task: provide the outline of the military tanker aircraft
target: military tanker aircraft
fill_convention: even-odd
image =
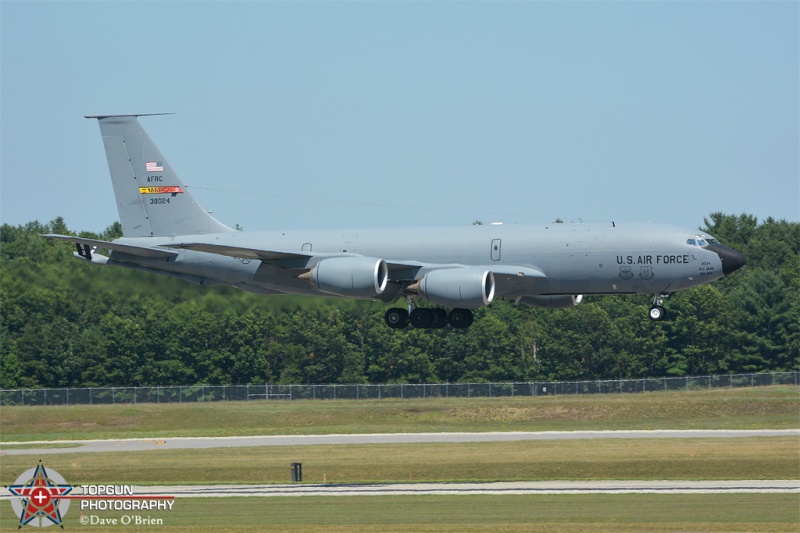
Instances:
[[[584,295],[631,294],[654,295],[648,318],[656,321],[665,319],[664,299],[669,293],[706,284],[733,272],[745,265],[745,256],[697,230],[650,223],[557,223],[534,226],[492,224],[455,227],[242,232],[219,222],[200,206],[140,124],[138,115],[87,115],[99,123],[124,236],[111,242],[52,234],[45,237],[76,243],[75,257],[92,264],[119,266],[171,276],[203,285],[227,285],[263,295],[292,294],[372,299],[406,304],[386,310],[385,323],[392,328],[468,327],[473,321],[472,311],[501,298],[524,304],[556,309],[579,305]],[[436,307],[416,305],[423,299]],[[97,254],[97,248],[108,250],[108,255]]]

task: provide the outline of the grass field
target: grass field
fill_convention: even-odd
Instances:
[[[58,454],[43,456],[45,463],[73,484],[278,483],[289,482],[289,462],[303,462],[305,483],[350,483],[367,482],[582,479],[800,479],[800,440],[794,437],[715,439],[666,439],[579,441],[541,441],[447,444],[300,446],[198,450],[160,450],[154,439],[181,436],[459,431],[521,431],[599,429],[711,429],[800,428],[800,387],[771,387],[625,395],[526,398],[286,402],[44,407],[3,407],[0,413],[1,440],[15,442],[0,449],[21,448],[29,440],[107,438],[154,438],[153,451],[132,453]],[[179,498],[172,513],[150,513],[151,518],[162,518],[159,531],[390,531],[394,532],[477,531],[798,531],[800,527],[800,494],[681,494],[583,495],[299,497],[251,498]],[[31,455],[4,455],[0,464],[0,482],[6,486],[40,459]],[[77,505],[64,520],[69,530],[134,531],[150,525],[81,526]],[[0,506],[0,530],[16,529],[18,521],[5,501]],[[120,518],[123,513],[105,512],[96,517]]]
[[[154,444],[152,452],[57,454],[43,456],[45,462],[74,484],[89,483],[174,484],[286,483],[290,481],[290,462],[303,463],[303,479],[305,483],[438,482],[555,480],[605,480],[800,479],[800,445],[796,437],[771,437],[767,438],[703,439],[609,439],[597,440],[355,445],[331,445],[161,450]],[[5,485],[12,483],[19,473],[32,467],[30,455],[3,456],[0,480]]]
[[[798,507],[800,496],[793,494],[594,495],[451,496],[281,497],[271,498],[188,498],[177,500],[171,512],[142,514],[143,518],[161,519],[164,523],[155,527],[146,525],[80,526],[80,512],[71,508],[64,521],[67,530],[125,532],[146,529],[176,532],[219,531],[316,532],[355,533],[381,531],[401,533],[428,532],[553,532],[661,532],[676,531],[699,532],[796,532],[798,527]],[[0,516],[0,531],[16,530],[18,521],[6,506]],[[124,513],[99,512],[86,516],[120,520]]]
[[[800,388],[789,386],[733,389],[717,389],[689,392],[534,397],[353,400],[218,402],[181,404],[135,404],[80,406],[23,406],[3,407],[0,411],[0,429],[3,441],[10,441],[207,436],[437,432],[658,429],[776,429],[800,427]]]

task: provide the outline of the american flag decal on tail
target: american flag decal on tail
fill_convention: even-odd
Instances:
[[[146,167],[146,171],[149,172],[163,172],[164,168],[163,167],[163,163],[161,162],[149,161],[145,163]]]

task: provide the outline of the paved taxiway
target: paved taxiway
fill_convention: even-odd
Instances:
[[[446,433],[361,434],[341,435],[252,436],[232,437],[171,437],[143,439],[94,440],[14,442],[0,442],[0,455],[39,455],[73,453],[130,452],[158,449],[195,449],[241,447],[356,444],[444,443],[593,439],[717,438],[795,436],[800,437],[800,429],[781,430],[647,430],[625,431],[562,431],[528,432]],[[18,448],[24,444],[25,448]]]

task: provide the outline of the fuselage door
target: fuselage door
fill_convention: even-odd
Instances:
[[[501,239],[493,239],[491,242],[491,250],[490,255],[492,261],[499,261],[501,258]]]

